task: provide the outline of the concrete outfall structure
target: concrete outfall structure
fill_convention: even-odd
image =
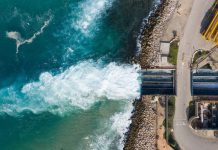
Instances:
[[[157,136],[156,138],[157,133],[163,133],[158,131],[156,127],[157,125],[157,113],[154,109],[157,103],[152,103],[152,96],[148,96],[142,95],[140,100],[136,100],[135,104],[135,110],[133,113],[132,122],[130,126],[129,132],[127,134],[127,138],[125,142],[125,147],[123,148],[127,150],[129,149],[134,150],[132,149],[143,150],[153,150],[157,149]],[[163,3],[157,9],[148,19],[147,25],[145,25],[145,29],[142,32],[140,38],[142,50],[138,60],[141,65],[143,69],[155,66],[159,66],[160,60],[160,40],[166,27],[168,21],[174,12],[177,5],[177,0],[162,0]],[[166,144],[165,139],[161,142]],[[167,150],[171,147],[166,146]]]
[[[176,94],[177,92],[176,101],[176,109],[174,119],[174,128],[173,132],[176,139],[179,145],[182,150],[212,150],[217,149],[218,145],[218,140],[209,140],[196,135],[194,130],[189,126],[187,114],[187,110],[189,103],[192,99],[191,78],[191,70],[192,56],[196,49],[210,49],[214,47],[213,42],[204,40],[200,32],[201,26],[202,21],[206,13],[211,7],[215,0],[206,1],[204,0],[179,0],[181,1],[173,0],[164,0],[163,11],[158,12],[162,12],[160,16],[156,15],[152,16],[150,22],[153,22],[154,27],[146,29],[142,33],[141,40],[142,46],[142,52],[139,58],[139,61],[143,69],[151,68],[160,66],[161,55],[160,46],[160,41],[170,41],[174,38],[179,41],[179,50],[177,64],[177,74]],[[150,150],[157,149],[152,144],[148,147],[144,148],[146,145],[142,139],[146,140],[142,137],[138,138],[138,135],[146,137],[148,136],[141,130],[136,130],[136,127],[139,126],[139,122],[137,123],[132,122],[127,140],[126,146],[130,146],[131,142],[135,141],[134,138],[129,138],[133,135],[132,131],[135,131],[135,136],[138,141],[131,144],[135,145],[128,148],[137,149],[146,149]],[[141,127],[144,128],[144,123],[142,118],[141,121]],[[148,135],[154,130],[146,130]],[[144,99],[150,99],[147,97],[141,97]],[[172,34],[176,32],[176,36]],[[150,32],[149,29],[153,29]],[[143,104],[141,107],[145,107]],[[137,115],[137,112],[133,113]],[[150,142],[150,140],[146,141]],[[158,19],[154,18],[157,17]]]

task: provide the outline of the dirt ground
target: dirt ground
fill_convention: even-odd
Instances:
[[[174,13],[170,19],[167,26],[165,33],[163,35],[162,40],[165,41],[170,41],[174,36],[173,31],[176,31],[177,39],[178,37],[180,39],[183,35],[185,26],[191,11],[194,0],[179,0],[177,7]],[[178,0],[174,0],[176,1]]]
[[[157,120],[157,136],[158,134],[157,142],[158,150],[173,150],[167,143],[165,138],[164,137],[165,127],[164,129],[163,122],[165,118],[165,107],[161,106],[160,101],[158,101],[157,104],[157,117],[158,115]]]

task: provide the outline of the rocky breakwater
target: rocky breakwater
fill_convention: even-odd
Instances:
[[[140,64],[143,69],[146,68],[155,67],[159,65],[160,61],[160,42],[165,30],[166,30],[168,22],[176,8],[178,1],[179,0],[159,0],[161,1],[159,5],[157,6],[156,11],[152,12],[147,20],[145,20],[143,28],[141,31],[141,35],[139,37],[139,55],[138,60]]]
[[[144,69],[158,66],[160,59],[160,41],[166,28],[167,28],[167,24],[172,15],[176,8],[178,0],[160,0],[161,2],[157,7],[154,12],[152,12],[147,20],[143,24],[143,29],[141,30],[141,34],[138,39],[139,54],[136,60],[141,66],[143,70]],[[136,100],[134,104],[135,108],[132,118],[132,122],[129,129],[125,143],[124,150],[157,150],[157,139],[156,141],[157,133],[156,127],[157,125],[157,115],[152,103],[152,96],[142,96],[140,100]]]
[[[132,123],[130,127],[131,129],[129,130],[128,137],[126,140],[126,144],[125,145],[124,150],[153,150],[157,149],[156,140],[156,109],[155,107],[156,105],[151,104],[152,98],[151,96],[143,96],[141,100],[135,102],[135,112],[133,116],[132,117]]]

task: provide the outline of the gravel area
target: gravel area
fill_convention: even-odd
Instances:
[[[139,39],[141,47],[141,51],[139,55],[139,62],[142,68],[147,68],[159,66],[160,62],[160,42],[165,30],[167,29],[167,24],[170,19],[172,16],[176,8],[178,1],[176,0],[162,0],[161,3],[156,10],[156,11],[151,14],[146,23]]]
[[[141,98],[142,99],[135,102],[135,112],[133,116],[132,117],[132,122],[128,135],[129,135],[126,141],[126,143],[124,149],[125,150],[152,150],[156,149],[156,111],[154,106],[151,102],[152,98],[151,96],[144,96]]]

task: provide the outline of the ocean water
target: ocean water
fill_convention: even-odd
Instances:
[[[119,150],[123,148],[125,135],[131,122],[130,118],[133,108],[132,103],[135,98],[139,97],[140,91],[139,66],[130,64],[131,58],[136,54],[136,40],[139,33],[142,21],[149,13],[155,4],[155,0],[36,0],[0,0],[0,53],[0,150]]]

